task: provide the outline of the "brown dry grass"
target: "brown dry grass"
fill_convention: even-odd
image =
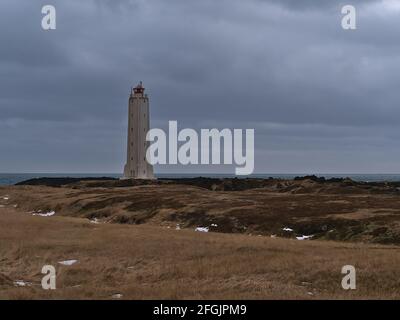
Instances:
[[[400,298],[400,252],[398,247],[319,241],[304,241],[234,234],[198,233],[191,230],[178,230],[146,225],[91,224],[86,219],[54,216],[49,218],[33,216],[25,212],[9,208],[0,208],[0,299],[110,299],[113,294],[121,293],[125,299],[295,299]],[[57,290],[47,291],[40,288],[41,269],[46,263],[57,267]],[[341,267],[347,264],[357,267],[357,290],[346,291],[341,288]],[[14,287],[11,281],[19,279],[32,282],[31,287]],[[58,265],[57,261],[77,259],[78,263],[69,267]]]
[[[314,239],[322,239],[342,241],[353,241],[400,245],[400,194],[391,190],[385,191],[384,187],[375,192],[367,193],[363,188],[356,186],[349,191],[346,187],[335,183],[319,183],[307,181],[284,181],[291,188],[309,188],[302,193],[289,191],[274,191],[272,187],[239,191],[213,191],[195,186],[174,184],[162,185],[147,185],[128,187],[108,187],[66,186],[58,188],[41,186],[14,186],[0,187],[0,205],[2,204],[1,195],[8,194],[10,199],[5,203],[8,207],[17,204],[19,208],[26,211],[37,210],[55,210],[58,215],[85,218],[97,218],[107,222],[134,224],[147,224],[155,226],[174,226],[178,223],[183,227],[192,229],[197,226],[219,225],[212,231],[228,233],[242,233],[267,236],[274,234],[283,237],[295,237],[295,235],[314,235]],[[283,227],[290,227],[295,231],[291,233],[282,231]]]

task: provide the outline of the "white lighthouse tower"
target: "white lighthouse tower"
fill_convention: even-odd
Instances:
[[[132,89],[129,99],[129,113],[128,128],[127,151],[127,161],[124,170],[123,179],[154,179],[153,168],[151,164],[146,161],[146,151],[150,143],[146,141],[146,135],[150,128],[149,113],[149,100],[147,94],[144,94],[145,89],[140,81],[139,85]]]

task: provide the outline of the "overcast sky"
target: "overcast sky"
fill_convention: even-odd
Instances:
[[[201,0],[67,0],[0,0],[0,172],[75,172],[122,173],[126,155],[127,104],[130,87],[142,79],[150,98],[151,126],[164,128],[169,120],[177,120],[180,128],[254,128],[256,136],[256,173],[400,173],[400,0],[347,0]],[[357,30],[343,30],[341,26],[341,9],[344,4],[353,4],[357,10]],[[41,29],[42,5],[53,4],[57,11],[57,30],[45,31]],[[233,172],[228,168],[189,168],[164,166],[156,168],[156,172]]]

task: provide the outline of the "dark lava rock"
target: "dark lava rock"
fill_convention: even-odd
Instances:
[[[42,178],[37,178],[31,179],[17,183],[16,185],[24,185],[41,186],[60,187],[64,185],[75,183],[83,181],[87,181],[108,180],[108,181],[113,180],[119,180],[115,178],[105,177],[91,177],[83,178],[61,177],[44,177]]]

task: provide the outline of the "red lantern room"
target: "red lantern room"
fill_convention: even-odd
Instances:
[[[140,81],[140,82],[133,90],[135,94],[143,94],[145,89],[142,84],[142,81]]]

